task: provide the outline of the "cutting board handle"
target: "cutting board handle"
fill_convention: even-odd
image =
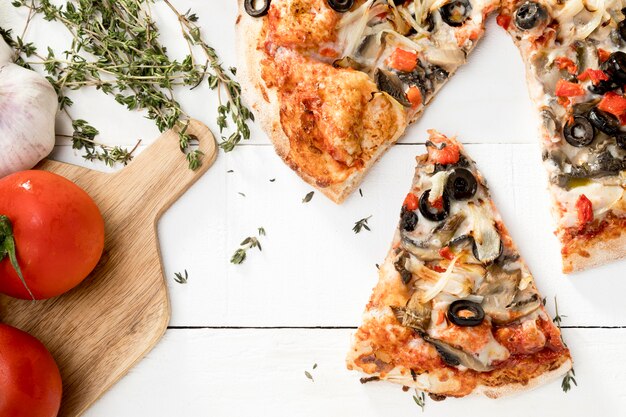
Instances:
[[[198,150],[203,153],[201,166],[193,171],[189,169],[185,154],[179,149],[179,143],[175,134],[163,135],[141,153],[126,167],[111,176],[111,181],[115,183],[123,182],[126,186],[121,188],[127,189],[130,183],[135,190],[144,190],[143,194],[137,193],[142,198],[135,203],[140,204],[144,201],[158,202],[153,207],[158,213],[157,218],[192,185],[195,181],[205,173],[213,163],[217,154],[217,146],[214,138],[208,127],[199,121],[192,119],[186,132],[198,138]],[[182,171],[180,175],[172,175],[172,173]]]

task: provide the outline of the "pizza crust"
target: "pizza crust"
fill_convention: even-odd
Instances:
[[[573,363],[568,357],[565,361],[556,368],[533,377],[524,384],[520,383],[512,383],[499,386],[489,386],[480,384],[475,387],[469,395],[483,395],[491,399],[495,399],[516,394],[521,392],[528,391],[549,383],[563,376],[572,369]],[[422,391],[438,394],[437,389],[433,390],[432,387],[421,384],[419,380],[415,381],[412,377],[409,370],[403,367],[396,367],[380,380],[390,380],[395,383]],[[380,377],[380,373],[364,374],[368,377]]]
[[[615,233],[615,228],[609,228],[604,232],[595,237],[590,241],[583,241],[584,244],[578,245],[569,253],[563,255],[563,271],[565,274],[579,272],[594,267],[618,260],[626,257],[626,231],[622,231],[617,238],[610,235]]]

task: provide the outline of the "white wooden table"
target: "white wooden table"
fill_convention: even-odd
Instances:
[[[89,417],[191,416],[404,416],[421,414],[411,395],[388,383],[359,384],[359,375],[345,370],[344,359],[350,338],[377,278],[376,264],[383,260],[398,220],[397,214],[413,174],[415,155],[424,152],[425,129],[436,128],[447,134],[458,134],[487,177],[497,205],[548,302],[548,310],[554,315],[554,296],[558,296],[559,309],[564,318],[564,336],[574,356],[578,387],[564,395],[559,381],[528,393],[495,401],[483,398],[449,399],[439,404],[427,399],[425,416],[528,416],[534,414],[556,416],[623,415],[626,404],[626,261],[568,277],[560,273],[559,249],[553,233],[536,132],[537,120],[531,108],[524,82],[523,65],[510,39],[490,20],[486,38],[426,112],[425,116],[384,156],[362,185],[363,198],[358,192],[338,207],[317,193],[308,205],[300,201],[312,189],[296,177],[277,157],[263,132],[254,127],[252,139],[228,155],[221,153],[212,169],[166,213],[158,227],[173,310],[170,327],[161,343],[85,415]],[[88,120],[101,130],[103,141],[132,146],[139,137],[145,146],[159,134],[152,123],[97,92],[74,93],[74,115]],[[226,65],[235,65],[234,38],[235,0],[178,1],[173,2],[182,10],[192,7],[197,12],[209,43],[215,45]],[[182,105],[216,132],[216,96],[204,87],[182,95]],[[64,50],[65,29],[57,24],[37,22],[26,35],[40,46]],[[183,54],[176,21],[161,3],[154,10],[163,34],[161,38],[175,57]],[[228,261],[242,239],[255,233],[258,227],[266,228],[262,253],[252,249],[243,265],[232,265]],[[21,28],[24,17],[4,1],[0,5],[0,26]],[[86,165],[67,143],[60,140],[53,156],[58,159]],[[371,214],[371,232],[352,233],[354,222]],[[174,273],[187,269],[191,278],[186,286],[173,282]],[[59,131],[69,133],[67,122],[59,119]],[[311,372],[314,382],[304,375]]]

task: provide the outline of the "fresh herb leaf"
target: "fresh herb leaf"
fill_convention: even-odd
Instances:
[[[188,273],[186,269],[184,271],[184,275],[179,272],[178,272],[174,274],[175,276],[174,280],[178,283],[181,284],[186,284],[188,281]]]
[[[356,222],[352,230],[353,230],[355,234],[356,234],[360,233],[362,229],[364,229],[368,231],[372,231],[371,230],[368,224],[369,219],[373,216],[369,215],[371,216],[362,219]]]
[[[246,196],[244,193],[240,192],[237,193],[243,197],[247,197]]]
[[[575,373],[574,368],[573,368],[568,371],[568,372],[564,377],[561,384],[562,390],[566,393],[572,388],[571,386],[572,382],[575,386],[577,386],[577,382],[575,378]]]
[[[307,203],[311,201],[314,195],[314,191],[311,191],[303,198],[302,203]]]
[[[315,363],[312,368],[312,369],[316,369],[317,367],[317,363]]]
[[[260,242],[257,237],[251,236],[244,239],[240,244],[240,248],[237,249],[232,256],[230,262],[234,264],[240,264],[244,262],[247,256],[247,251],[253,248],[257,248],[262,252],[262,247]],[[258,231],[259,236],[265,236],[265,229],[259,226]]]
[[[273,178],[268,181],[272,182],[275,182],[276,180],[277,179]]]
[[[46,20],[64,24],[72,38],[71,43],[65,51],[58,53],[49,47],[44,54],[39,53],[35,45],[19,36],[13,37],[7,29],[0,33],[16,51],[15,62],[27,68],[41,66],[58,95],[60,108],[72,121],[74,131],[71,136],[74,148],[83,151],[86,159],[103,161],[108,165],[129,163],[134,151],[105,145],[95,140],[99,131],[82,119],[73,119],[68,109],[74,104],[67,94],[84,87],[93,87],[112,97],[129,110],[144,110],[160,131],[172,129],[177,132],[180,150],[185,153],[189,169],[196,170],[202,165],[203,152],[189,149],[190,143],[195,139],[187,130],[191,117],[179,104],[176,87],[180,86],[192,89],[206,80],[211,88],[218,90],[218,123],[220,130],[228,139],[223,136],[222,148],[227,151],[234,149],[241,139],[249,139],[251,133],[247,122],[255,120],[253,114],[242,102],[240,85],[234,80],[236,69],[224,70],[215,50],[203,40],[200,27],[196,23],[199,17],[190,11],[182,14],[167,0],[163,0],[177,18],[181,27],[183,40],[188,44],[189,54],[181,60],[170,59],[165,48],[159,41],[159,30],[152,16],[152,0],[98,1],[69,0],[62,5],[56,5],[48,0],[13,1],[12,5],[25,8],[29,11],[24,34],[34,15],[40,15]]]
[[[424,392],[419,392],[415,389],[415,395],[413,395],[413,400],[421,409],[423,413],[425,409],[425,396]]]
[[[363,193],[361,188],[359,188],[359,192],[361,197],[363,197]]]
[[[228,170],[227,173],[234,173],[234,170],[230,169],[232,170]]]
[[[309,371],[304,371],[304,373],[307,378],[313,382],[314,382],[314,378],[313,377]]]
[[[561,329],[562,318],[564,317],[568,317],[565,315],[561,315],[559,314],[557,298],[555,295],[554,299],[555,307],[555,312],[556,314],[554,318],[553,317],[553,322]]]

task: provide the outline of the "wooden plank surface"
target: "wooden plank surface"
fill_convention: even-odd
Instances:
[[[345,370],[344,357],[352,330],[294,330],[229,330],[204,329],[200,330],[169,330],[161,343],[146,359],[84,416],[88,417],[175,416],[203,416],[222,417],[245,416],[359,416],[364,417],[385,416],[472,417],[495,416],[519,417],[538,416],[564,417],[593,416],[621,416],[626,404],[626,375],[619,365],[626,338],[626,329],[564,329],[564,335],[577,361],[575,365],[578,385],[567,394],[562,392],[559,381],[529,392],[495,401],[481,397],[450,399],[437,403],[427,398],[424,414],[412,400],[412,392],[403,392],[398,385],[383,383],[359,384],[359,374]],[[305,376],[304,371],[310,371],[315,383]]]
[[[90,417],[182,416],[317,415],[422,415],[409,395],[394,385],[378,384],[359,385],[358,376],[345,370],[343,362],[352,329],[317,329],[313,327],[355,327],[377,277],[375,266],[385,256],[397,219],[397,212],[411,179],[415,155],[424,152],[423,144],[427,128],[437,128],[448,134],[458,133],[486,176],[503,217],[537,279],[540,290],[548,299],[548,310],[554,315],[553,297],[557,294],[565,325],[595,327],[566,329],[564,334],[573,354],[580,386],[563,395],[558,382],[531,393],[496,402],[480,398],[427,404],[426,416],[525,416],[538,412],[552,416],[620,415],[625,406],[626,364],[620,359],[626,337],[626,311],[623,307],[625,261],[569,277],[560,274],[558,249],[549,212],[544,170],[540,165],[535,119],[525,86],[523,65],[511,40],[491,19],[485,40],[432,104],[420,122],[378,164],[362,185],[363,197],[356,194],[339,208],[317,193],[308,205],[300,202],[311,189],[281,163],[256,125],[252,127],[252,139],[233,153],[220,155],[213,168],[160,219],[158,232],[172,305],[172,322],[163,342],[86,414]],[[146,145],[157,135],[152,123],[94,91],[75,93],[75,116],[91,121],[100,131],[105,142],[133,146],[140,137]],[[199,16],[208,41],[215,45],[226,66],[235,65],[234,28],[236,1],[174,0],[181,11],[191,7]],[[216,97],[205,85],[181,95],[181,103],[216,133]],[[162,39],[173,57],[182,58],[186,49],[177,42],[179,27],[162,3],[156,2],[153,15],[162,29]],[[242,239],[264,226],[268,234],[262,240],[263,252],[251,251],[244,265],[234,266],[228,261]],[[38,22],[29,33],[41,47],[63,48],[63,31],[53,24]],[[16,16],[10,6],[0,3],[0,25],[20,29],[24,16]],[[86,164],[61,138],[54,157]],[[354,235],[351,229],[355,221],[372,214],[372,231]],[[183,286],[173,281],[174,272],[189,270],[189,283]],[[314,384],[303,376],[317,361]],[[69,133],[67,121],[60,118],[59,125]],[[121,130],[134,133],[129,137],[120,137]]]

